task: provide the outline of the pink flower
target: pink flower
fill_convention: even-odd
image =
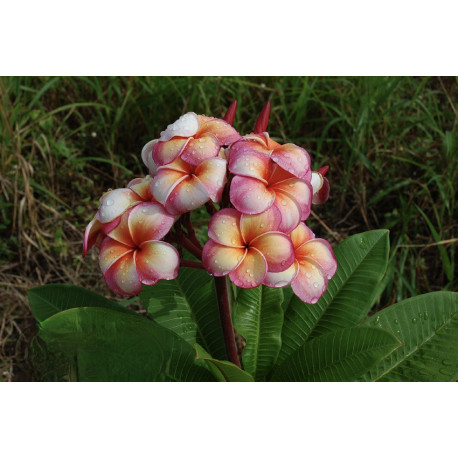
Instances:
[[[235,208],[245,214],[258,214],[265,211],[273,206],[281,213],[281,221],[278,230],[285,233],[289,233],[302,221],[308,218],[311,210],[312,196],[312,188],[309,182],[298,178],[283,169],[273,162],[265,154],[253,152],[249,154],[249,158],[239,151],[230,151],[230,172],[238,174],[232,178],[230,190],[230,199]]]
[[[282,271],[289,267],[294,260],[293,246],[289,237],[277,230],[282,217],[276,207],[272,207],[264,213],[256,215],[245,215],[234,209],[224,209],[215,214],[210,221],[208,232],[210,239],[204,246],[202,257],[204,267],[215,276],[223,276],[228,274],[232,282],[241,288],[254,288],[263,282],[268,270],[272,272]]]
[[[289,268],[280,272],[270,272],[265,276],[264,284],[273,287],[283,287],[290,284],[295,294],[304,302],[312,304],[316,303],[326,290],[329,281],[335,273],[337,268],[337,263],[330,245],[325,239],[316,239],[312,231],[302,222],[290,235],[294,247],[295,259]]]
[[[101,204],[96,215],[86,228],[84,237],[83,248],[83,257],[94,244],[99,245],[104,235],[108,234],[112,230],[120,223],[120,218],[125,211],[134,206],[142,202],[155,200],[150,190],[152,179],[148,174],[145,178],[136,178],[130,181],[127,187],[108,191],[100,199]]]
[[[157,201],[163,204],[169,213],[173,215],[177,215],[185,213],[199,207],[209,200],[216,202],[220,201],[226,180],[226,160],[219,157],[213,157],[203,161],[197,166],[192,165],[179,158],[173,162],[158,168],[152,187],[153,195]]]
[[[171,245],[160,240],[168,233],[174,222],[174,218],[164,210],[160,204],[153,202],[145,202],[139,204],[123,213],[121,220],[117,227],[109,232],[100,244],[99,264],[108,287],[117,294],[125,296],[135,296],[141,291],[141,284],[154,285],[159,279],[172,279],[177,277],[180,260],[177,250]]]
[[[306,150],[296,145],[289,143],[281,145],[270,138],[267,132],[260,134],[251,134],[243,137],[238,141],[231,145],[230,150],[230,160],[232,155],[238,158],[242,156],[244,160],[249,160],[257,161],[260,155],[265,155],[283,169],[296,177],[304,180],[310,183],[311,175],[311,164],[310,157]],[[252,172],[258,173],[258,178],[263,178],[263,172],[257,167]],[[231,173],[239,173],[235,171],[232,171],[230,166]]]
[[[147,152],[151,148],[152,159],[155,165],[162,166],[171,163],[180,157],[185,161],[192,165],[197,166],[203,161],[217,156],[222,146],[228,145],[241,138],[240,134],[227,122],[221,119],[203,116],[191,112],[182,116],[165,130],[157,141],[147,144],[144,148],[148,145]],[[145,161],[150,161],[147,157]]]

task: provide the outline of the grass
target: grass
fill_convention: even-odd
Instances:
[[[27,303],[26,289],[43,283],[70,282],[109,295],[98,270],[95,251],[83,261],[81,253],[83,229],[96,211],[98,198],[106,189],[124,186],[131,177],[146,174],[139,154],[143,145],[186,111],[222,116],[232,100],[238,99],[239,109],[234,126],[243,133],[249,133],[265,101],[270,100],[273,108],[269,128],[271,135],[283,142],[293,142],[305,147],[312,156],[314,170],[325,164],[330,164],[331,199],[323,206],[315,207],[308,223],[317,234],[334,244],[352,234],[375,228],[389,228],[392,248],[388,272],[380,288],[379,308],[417,294],[444,289],[456,291],[455,247],[457,239],[456,188],[458,169],[457,138],[457,82],[455,78],[423,77],[173,77],[105,77],[1,77],[0,82],[0,190],[0,380],[41,379],[29,362],[29,341],[36,331]],[[202,225],[206,222],[196,215]]]

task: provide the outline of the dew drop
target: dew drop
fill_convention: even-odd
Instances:
[[[258,194],[257,199],[260,200],[261,198],[260,194],[259,196]]]
[[[250,273],[249,275],[250,277],[254,277],[254,273]]]
[[[308,272],[306,272],[306,276],[307,278],[311,278],[311,274]]]
[[[317,287],[319,286],[317,282],[314,282],[313,285],[315,288],[319,288]]]
[[[114,200],[112,199],[108,199],[105,201],[105,205],[108,206],[112,206],[114,204]]]
[[[214,261],[215,264],[218,264],[218,260],[216,258]]]
[[[284,207],[285,206],[287,205],[287,202],[284,200],[282,200],[281,203]]]
[[[395,319],[394,322],[394,324],[398,324],[399,323],[398,319]]]
[[[428,320],[429,316],[427,312],[425,312],[424,315],[424,320]]]
[[[236,223],[234,222],[233,221],[232,226],[236,226]]]
[[[260,228],[264,228],[265,226],[262,222],[260,225]]]
[[[236,244],[236,240],[234,239],[232,239],[231,242],[234,246]]]
[[[417,319],[416,318],[412,318],[412,323],[414,323],[414,325],[417,321]]]
[[[312,298],[310,303],[313,304],[314,304],[319,300],[317,299],[319,298],[316,297]]]
[[[329,275],[327,275],[327,278],[329,281],[332,277]]]
[[[250,269],[246,269],[246,273],[249,273],[250,271]]]

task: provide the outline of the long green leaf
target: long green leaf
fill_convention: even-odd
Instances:
[[[281,331],[283,323],[283,311],[281,306],[283,299],[283,291],[278,288],[270,288],[262,285],[257,288],[251,289],[239,289],[233,312],[234,325],[237,330],[246,340],[246,345],[242,354],[243,368],[257,380],[263,380],[270,370],[275,362],[281,347]]]
[[[401,345],[394,335],[386,331],[372,327],[356,327],[343,329],[323,335],[304,344],[283,362],[275,371],[272,376],[271,381],[355,381],[370,368]]]
[[[32,312],[37,321],[40,323],[57,313],[68,309],[82,307],[103,307],[135,315],[135,312],[122,306],[116,302],[110,300],[87,289],[77,286],[62,284],[50,284],[30,289],[28,292],[29,301]]]
[[[52,351],[63,353],[76,361],[76,372],[78,381],[210,381],[214,379],[207,370],[197,365],[192,347],[170,331],[139,315],[132,315],[105,308],[94,307],[71,308],[54,315],[41,323],[40,336]]]
[[[253,382],[254,380],[252,376],[231,362],[218,360],[211,357],[197,342],[194,346],[196,354],[196,359],[201,360],[206,362],[208,367],[212,372],[218,381],[229,382]]]
[[[365,322],[363,326],[374,326],[391,331],[403,342],[403,346],[394,352],[368,373],[363,376],[363,380],[368,381],[456,381],[458,377],[458,293],[448,292],[433,292],[408,299],[386,308],[373,316]]]
[[[354,326],[361,322],[367,315],[376,297],[377,287],[383,276],[387,266],[389,247],[388,230],[374,230],[352,236],[341,243],[334,250],[338,265],[337,272],[330,281],[326,292],[317,303],[313,305],[306,304],[293,295],[285,314],[285,320],[282,333],[282,346],[277,363],[283,361],[306,341],[341,328]]]
[[[217,299],[213,278],[206,271],[188,268],[181,268],[177,279],[168,281],[164,280],[153,286],[144,286],[140,297],[149,315],[160,325],[174,332],[190,344],[199,343],[203,346],[214,356],[221,359],[226,357],[221,324],[219,315]]]

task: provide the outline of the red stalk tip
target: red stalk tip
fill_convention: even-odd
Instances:
[[[229,107],[223,119],[228,123],[231,125],[233,124],[236,114],[237,110],[237,100],[234,100]]]
[[[259,134],[267,131],[267,128],[269,120],[271,109],[271,105],[269,101],[265,104],[265,105],[260,114],[258,118],[254,129],[254,133]]]
[[[317,170],[317,172],[321,174],[324,177],[328,171],[330,167],[327,165],[325,166],[324,166]]]

